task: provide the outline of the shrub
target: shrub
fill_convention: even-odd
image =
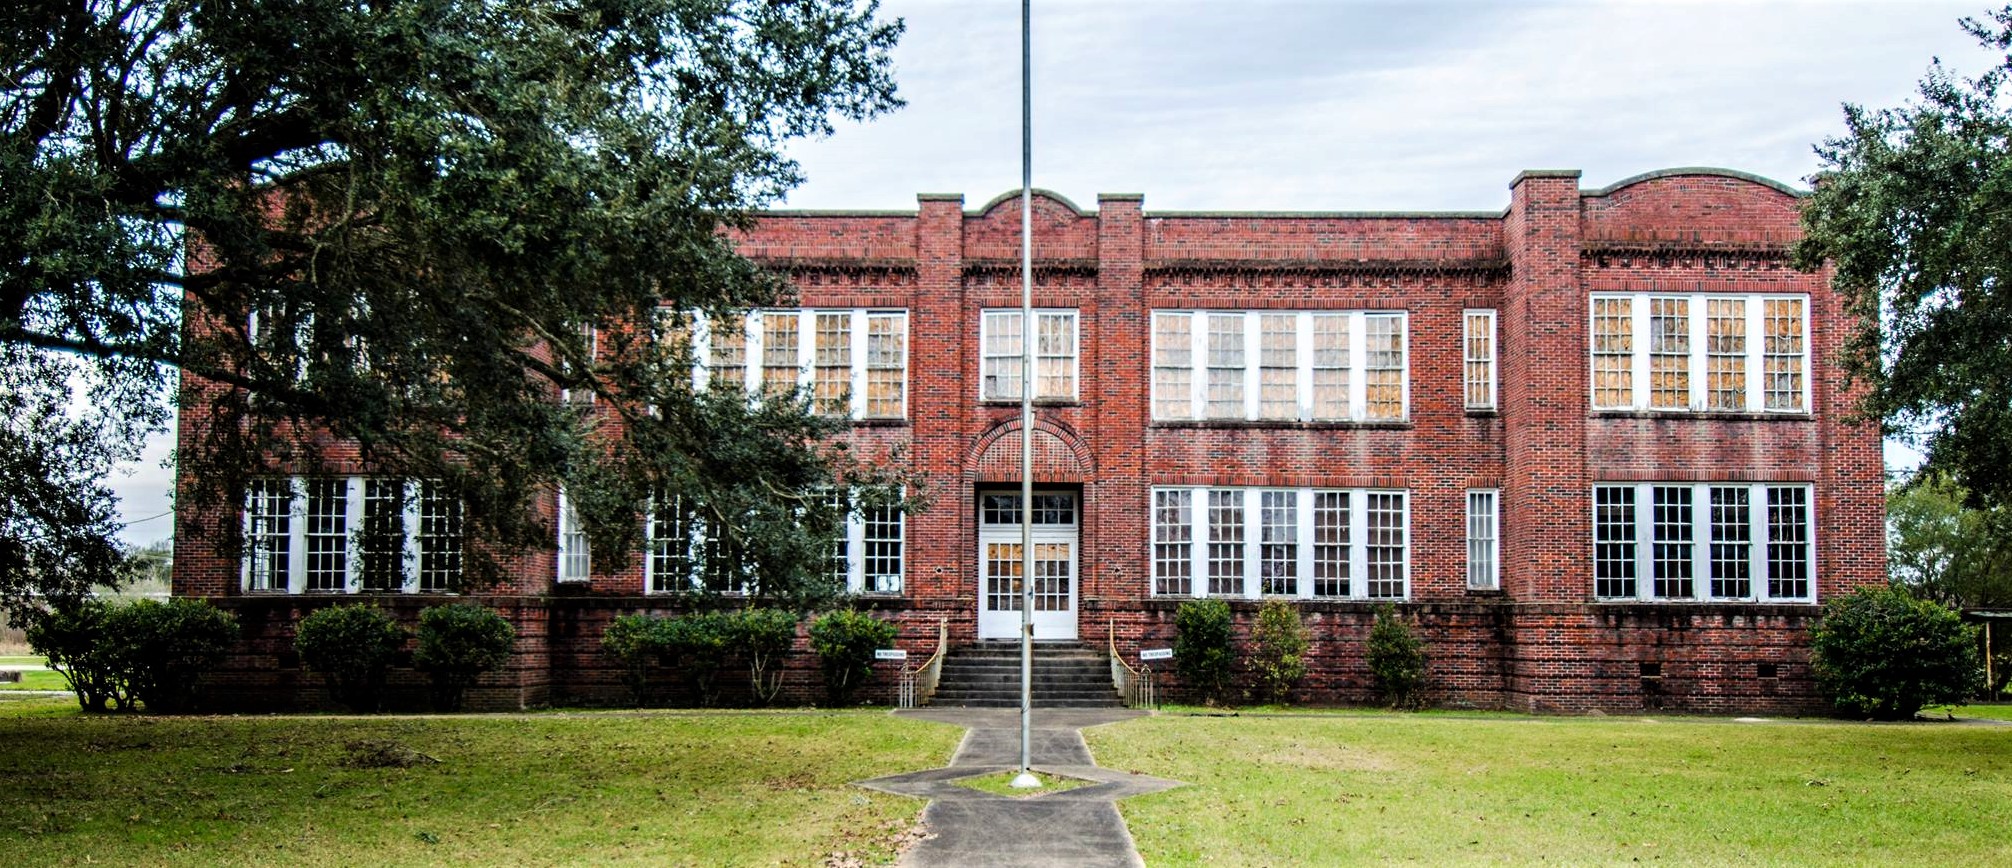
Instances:
[[[646,703],[649,667],[662,662],[664,655],[662,620],[642,613],[617,617],[603,632],[602,645],[605,651],[623,666],[623,681],[630,689],[636,706],[641,707]]]
[[[1964,624],[1957,613],[1933,601],[1918,599],[1900,588],[1862,588],[1849,595],[1829,600],[1812,632],[1812,664],[1818,689],[1844,713],[1887,720],[1911,718],[1923,705],[1961,702],[1982,685],[1976,629]]]
[[[660,623],[659,630],[663,661],[684,673],[699,704],[705,707],[713,706],[717,698],[717,676],[733,649],[733,625],[728,615],[717,612],[699,612],[676,617]]]
[[[127,708],[131,702],[122,661],[113,646],[105,640],[110,606],[97,599],[88,598],[60,604],[55,608],[36,613],[24,632],[32,650],[46,658],[49,666],[63,676],[85,711],[104,712],[113,707]]]
[[[107,638],[123,662],[119,667],[126,679],[129,696],[140,701],[149,712],[174,713],[192,710],[198,705],[198,681],[202,673],[222,662],[240,632],[234,618],[201,599],[142,600],[110,608],[106,622]]]
[[[297,628],[295,647],[305,667],[322,674],[332,696],[353,711],[366,713],[380,710],[387,670],[406,639],[406,633],[387,616],[375,608],[363,605],[338,605],[317,610],[300,621]]]
[[[422,611],[418,620],[417,643],[413,658],[415,668],[428,673],[432,686],[432,698],[436,710],[452,712],[460,710],[466,689],[474,684],[482,674],[502,667],[514,649],[515,632],[510,623],[494,610],[470,604],[452,604],[430,607]]]
[[[1303,624],[1297,607],[1280,600],[1273,600],[1265,603],[1260,610],[1251,638],[1252,644],[1250,666],[1263,700],[1272,703],[1285,703],[1294,686],[1307,674],[1306,656],[1310,643],[1309,632]]]
[[[752,694],[756,702],[763,705],[770,704],[781,691],[783,670],[780,663],[793,646],[799,619],[794,613],[782,610],[762,608],[737,611],[731,618],[732,645],[748,663]]]
[[[1376,690],[1385,702],[1392,708],[1415,708],[1421,703],[1426,684],[1427,662],[1424,644],[1405,621],[1399,617],[1392,606],[1386,604],[1378,608],[1368,640],[1366,656]]]
[[[1174,649],[1176,670],[1186,685],[1207,704],[1214,705],[1221,701],[1230,684],[1235,662],[1235,652],[1232,644],[1233,618],[1228,604],[1221,599],[1189,600],[1181,604],[1176,613],[1176,635]]]
[[[854,692],[871,678],[875,650],[892,646],[897,629],[894,625],[865,613],[841,610],[819,617],[809,629],[811,649],[821,658],[822,673],[830,702],[834,705],[848,705]]]

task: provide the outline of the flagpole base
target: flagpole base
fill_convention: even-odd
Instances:
[[[1027,770],[1022,770],[1009,784],[1010,788],[1021,789],[1041,788],[1043,785],[1040,779]]]

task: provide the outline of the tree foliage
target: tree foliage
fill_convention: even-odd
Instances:
[[[328,436],[354,442],[375,474],[439,480],[462,499],[470,538],[475,582],[499,574],[492,552],[553,543],[531,504],[566,483],[602,562],[635,550],[652,493],[689,496],[756,543],[817,486],[859,481],[844,456],[819,445],[831,424],[808,415],[802,402],[711,400],[693,394],[671,309],[720,313],[779,301],[786,282],[735,254],[731,235],[800,178],[783,145],[895,107],[888,52],[901,29],[854,0],[508,0],[401,0],[364,4],[333,0],[22,0],[0,14],[0,340],[9,381],[0,447],[0,556],[7,588],[86,581],[108,571],[109,499],[97,471],[165,420],[157,394],[179,374],[181,411],[204,424],[180,445],[182,529],[212,534],[227,553],[240,543],[228,511],[190,508],[234,504],[248,478],[280,464],[313,473]],[[74,426],[49,413],[66,364],[90,369],[82,382],[97,396]],[[51,488],[32,513],[17,492]]]
[[[1887,495],[1889,572],[1893,581],[1910,589],[1917,596],[1959,609],[2012,605],[2012,506],[1966,507],[1964,490],[1940,475],[1923,475],[1890,491]]]
[[[63,675],[85,711],[129,710],[141,702],[149,712],[172,713],[193,710],[198,704],[200,675],[221,662],[240,631],[233,617],[204,601],[189,599],[162,601],[143,599],[116,605],[94,597],[59,601],[55,607],[32,614],[26,634],[31,647]]]
[[[1983,686],[1977,629],[1963,623],[1957,613],[1935,602],[1916,598],[1900,587],[1864,588],[1826,602],[1821,619],[1812,630],[1812,665],[1819,690],[1847,714],[1889,720],[1910,718],[1924,705],[1962,702]]]
[[[2012,53],[2000,65],[1974,78],[1962,78],[1937,63],[1920,83],[1918,100],[1895,110],[1845,106],[1846,133],[1817,148],[1824,165],[1802,210],[1805,234],[1796,251],[1797,264],[1810,270],[1831,262],[1833,283],[1859,321],[1845,344],[1844,362],[1850,375],[1869,386],[1861,409],[1884,422],[1887,433],[1912,437],[1926,445],[1927,467],[1947,475],[1981,503],[2012,503],[2012,398],[2012,234],[2012,105],[2004,88],[2012,71]],[[1983,20],[1965,19],[1965,29],[1992,50],[2012,51],[2012,5]]]

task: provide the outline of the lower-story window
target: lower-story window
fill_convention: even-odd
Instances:
[[[1408,597],[1408,493],[1398,490],[1263,489],[1164,487],[1152,491],[1153,530],[1151,560],[1154,595],[1180,596],[1401,599]]]
[[[1796,484],[1650,483],[1596,486],[1593,493],[1593,559],[1595,596],[1602,599],[1681,600],[1740,600],[1806,602],[1813,600],[1813,552],[1809,486]]]
[[[412,592],[453,592],[462,581],[463,545],[461,504],[436,483],[365,477],[258,478],[248,486],[243,516],[245,549],[241,572],[242,587],[249,592],[295,593]]]
[[[649,554],[646,560],[646,587],[650,593],[678,593],[702,590],[718,593],[748,594],[753,580],[732,528],[709,520],[686,499],[675,495],[661,495],[649,519]],[[850,593],[897,594],[903,592],[905,516],[900,507],[864,505],[848,513],[832,548],[832,574]]]

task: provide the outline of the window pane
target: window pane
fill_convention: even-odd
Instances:
[[[1632,300],[1628,298],[1593,298],[1592,303],[1592,367],[1594,408],[1630,408],[1634,404],[1632,370],[1633,341],[1632,332]]]
[[[562,491],[559,497],[558,522],[559,528],[558,577],[559,581],[586,581],[589,577],[590,554],[586,535],[579,521],[577,512]]]
[[[1349,417],[1350,336],[1349,317],[1344,314],[1313,314],[1312,321],[1311,374],[1313,380],[1311,418],[1325,420],[1345,419]]]
[[[1313,491],[1313,595],[1318,596],[1349,596],[1351,592],[1350,579],[1350,494],[1345,491]]]
[[[462,503],[439,482],[425,481],[419,484],[419,522],[417,544],[419,559],[419,589],[425,592],[447,592],[459,590],[462,578],[464,537]]]
[[[1241,419],[1245,417],[1244,401],[1245,337],[1243,315],[1234,313],[1211,313],[1206,316],[1207,342],[1206,416],[1212,419]]]
[[[1173,420],[1192,418],[1192,388],[1193,380],[1192,317],[1184,313],[1163,313],[1154,314],[1153,411],[1154,418]]]
[[[1290,314],[1266,314],[1260,316],[1260,418],[1272,420],[1293,420],[1299,417],[1297,386],[1297,316]]]
[[[870,593],[901,593],[903,586],[904,513],[898,508],[891,506],[865,508],[862,519],[864,525],[863,590]]]
[[[982,396],[989,400],[1019,399],[1020,395],[1020,380],[1022,360],[1021,320],[1019,311],[989,311],[984,314],[984,331]]]
[[[1602,598],[1627,598],[1637,596],[1636,573],[1636,545],[1635,492],[1632,487],[1616,486],[1595,487],[1594,541],[1595,595]]]
[[[799,372],[799,315],[793,312],[773,312],[764,314],[762,386],[763,391],[769,394],[785,394],[798,388]]]
[[[1689,407],[1690,379],[1690,335],[1688,298],[1650,298],[1649,345],[1650,383],[1650,407],[1658,409],[1683,409]]]
[[[1469,491],[1467,520],[1468,540],[1468,587],[1476,589],[1494,589],[1497,585],[1497,574],[1498,516],[1496,491]]]
[[[1765,350],[1763,363],[1766,386],[1765,405],[1767,410],[1800,411],[1805,409],[1803,398],[1806,358],[1803,334],[1804,330],[1803,299],[1767,299],[1764,306]]]
[[[650,591],[657,593],[677,592],[691,589],[694,569],[693,546],[698,536],[694,533],[697,517],[688,500],[678,495],[660,491],[654,498],[651,518],[649,563]]]
[[[1366,341],[1364,372],[1366,388],[1365,416],[1371,420],[1396,420],[1404,418],[1404,352],[1402,318],[1396,315],[1369,315],[1364,317]]]
[[[1768,550],[1769,596],[1775,599],[1808,599],[1811,595],[1810,570],[1808,489],[1801,487],[1769,487],[1767,491],[1768,505]]]
[[[728,387],[745,388],[747,364],[745,322],[737,318],[712,321],[709,325],[710,363],[709,385],[714,388]]]
[[[1074,312],[1043,312],[1036,315],[1040,330],[1036,346],[1037,398],[1056,400],[1067,400],[1075,397],[1077,357],[1075,318]]]
[[[288,591],[291,562],[291,516],[293,493],[291,479],[253,479],[247,495],[246,556],[248,562],[246,585],[248,591]]]
[[[1752,596],[1751,576],[1752,534],[1748,487],[1743,486],[1711,488],[1711,596],[1718,598],[1747,598]]]
[[[359,580],[363,590],[388,591],[401,589],[403,585],[404,509],[402,480],[364,479],[363,525],[358,534]]]
[[[1154,492],[1154,592],[1158,595],[1186,596],[1192,594],[1192,550],[1193,528],[1190,522],[1192,495],[1190,490],[1163,490]]]
[[[1297,596],[1299,592],[1297,531],[1298,527],[1298,493],[1294,491],[1263,491],[1261,495],[1261,534],[1259,560],[1261,594]]]
[[[1746,409],[1746,359],[1747,353],[1745,300],[1740,298],[1712,298],[1707,301],[1707,409],[1722,411],[1738,411]]]
[[[871,418],[900,418],[905,415],[906,345],[906,316],[901,314],[870,314],[867,319],[868,337],[867,344],[866,381],[867,397],[865,415]]]
[[[1476,311],[1465,314],[1465,404],[1471,408],[1491,408],[1495,406],[1495,317],[1492,311]]]
[[[1244,592],[1245,527],[1242,490],[1216,490],[1207,492],[1209,544],[1208,548],[1209,594],[1215,596],[1241,596]]]
[[[305,588],[310,591],[339,591],[347,589],[348,569],[347,480],[339,478],[307,480],[304,522],[305,574]]]
[[[1654,578],[1653,596],[1665,599],[1686,599],[1694,597],[1693,489],[1688,486],[1657,486],[1652,488],[1654,544],[1652,551]]]
[[[842,415],[849,411],[851,367],[851,314],[847,312],[819,313],[815,315],[815,341],[813,361],[813,385],[815,408],[820,413]]]
[[[1369,492],[1366,499],[1366,542],[1367,596],[1373,599],[1397,599],[1405,596],[1405,564],[1407,544],[1405,525],[1405,496],[1400,493]]]

